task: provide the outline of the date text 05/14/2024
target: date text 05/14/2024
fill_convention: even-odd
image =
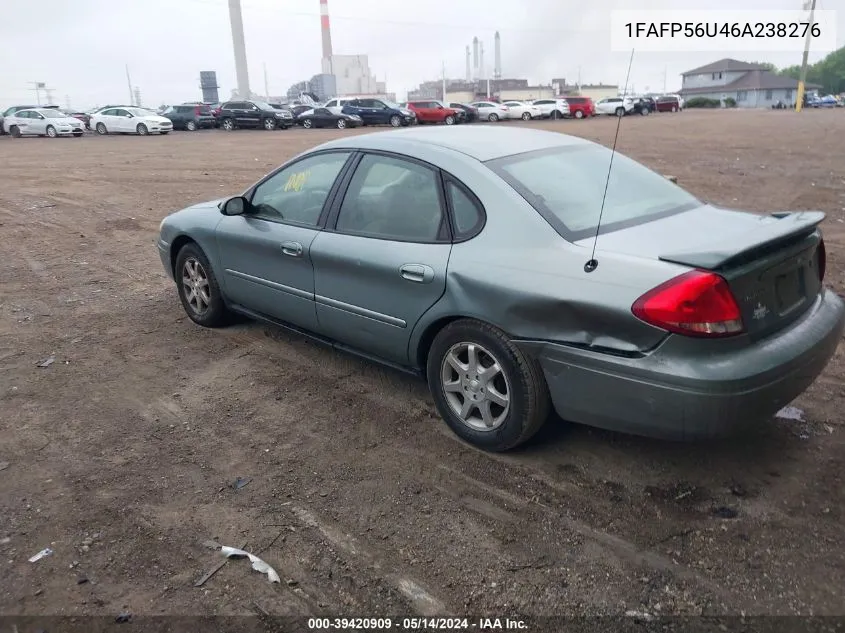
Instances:
[[[476,618],[407,617],[409,618],[308,618],[308,629],[316,631],[323,630],[406,630],[410,631],[461,630],[494,631],[499,630],[526,630],[528,626],[524,620],[512,618],[480,617]]]

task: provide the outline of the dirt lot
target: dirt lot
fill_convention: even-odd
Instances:
[[[291,155],[336,135],[333,131],[178,132],[165,137],[86,137],[82,139],[0,139],[0,453],[0,566],[0,614],[243,614],[263,610],[271,614],[602,614],[638,610],[656,614],[845,614],[844,358],[841,350],[815,386],[795,403],[807,415],[804,422],[777,419],[748,436],[721,443],[675,445],[601,432],[553,420],[527,448],[504,455],[483,454],[458,442],[438,419],[423,383],[261,325],[249,323],[218,331],[203,330],[186,319],[153,246],[159,222],[167,213],[191,203],[237,193]],[[690,112],[624,119],[618,147],[715,203],[754,210],[817,209],[827,211],[828,280],[841,294],[845,265],[845,112]],[[283,577],[273,586],[242,561],[231,561],[200,589],[193,584],[221,558],[201,544],[211,538],[260,553]],[[615,119],[534,124],[612,143]],[[36,563],[26,560],[45,546],[56,553]],[[238,491],[230,485],[238,476],[252,479]]]

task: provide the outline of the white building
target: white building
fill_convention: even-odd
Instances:
[[[334,75],[336,82],[336,96],[355,95],[367,95],[380,93],[379,84],[369,68],[368,55],[332,55],[331,57],[322,60],[322,73]]]

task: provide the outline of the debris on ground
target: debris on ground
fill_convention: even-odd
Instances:
[[[6,461],[0,461],[0,471],[7,469],[10,465],[10,462]]]
[[[118,623],[127,623],[131,621],[132,615],[131,613],[125,612],[126,613],[122,613],[115,618],[115,622]]]
[[[228,557],[221,562],[204,575],[197,581],[195,582],[194,587],[201,587],[213,576],[221,569],[225,566],[228,561]],[[213,540],[207,540],[202,543],[202,545],[214,550],[221,551],[224,546]],[[244,542],[239,549],[241,550],[246,546],[246,542]]]
[[[248,557],[252,564],[252,568],[257,571],[268,576],[268,580],[273,583],[281,583],[280,578],[276,571],[263,560],[252,554],[241,549],[227,546],[223,546],[220,551],[228,558],[232,557],[239,558]]]
[[[737,517],[739,513],[735,509],[725,506],[719,506],[713,510],[713,515],[719,518],[728,519],[732,519]]]
[[[239,490],[247,485],[251,482],[251,478],[238,477],[233,483],[232,486],[235,490]]]
[[[777,418],[791,420],[800,421],[804,421],[804,412],[802,409],[792,406],[787,406],[782,409],[775,414]]]
[[[53,554],[53,550],[50,548],[45,548],[39,552],[28,559],[30,563],[34,563],[40,560]]]
[[[48,367],[54,363],[56,359],[55,356],[56,355],[52,355],[47,358],[42,360],[37,363],[37,367],[44,368]]]
[[[653,616],[646,612],[634,610],[628,610],[625,612],[625,616],[639,620],[649,621],[653,620]]]

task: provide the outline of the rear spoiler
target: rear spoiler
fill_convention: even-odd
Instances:
[[[719,240],[710,248],[673,254],[659,255],[660,260],[708,270],[714,270],[723,267],[731,261],[747,257],[750,253],[782,241],[806,236],[814,232],[816,228],[825,218],[825,213],[818,211],[804,211],[802,212],[778,212],[761,218],[761,225],[750,232],[730,237],[725,240]],[[773,222],[769,219],[774,217],[779,221]]]

